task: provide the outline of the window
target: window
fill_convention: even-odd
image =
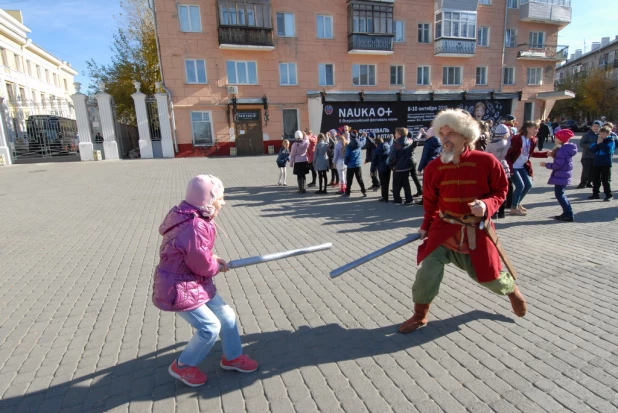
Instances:
[[[418,43],[429,43],[431,42],[430,33],[430,24],[428,23],[420,23],[422,24],[418,24]]]
[[[491,0],[479,0],[478,4],[483,5],[491,5]]]
[[[515,47],[516,45],[516,29],[507,29],[505,34],[506,38],[505,37],[506,47]]]
[[[353,86],[376,86],[376,65],[365,65],[353,64]]]
[[[178,5],[178,16],[180,23],[180,30],[183,32],[202,32],[201,23],[200,10],[199,6]]]
[[[399,86],[404,84],[404,66],[398,65],[396,66],[391,66],[390,69],[390,84],[393,85],[399,85]]]
[[[284,138],[289,139],[293,139],[296,131],[299,130],[299,124],[298,109],[282,109],[283,116]]]
[[[277,35],[281,37],[295,37],[295,31],[294,14],[290,13],[277,13]]]
[[[255,27],[272,28],[270,3],[260,0],[218,0],[219,12],[219,21],[220,25],[250,26]]]
[[[19,90],[19,98],[22,102],[26,100],[27,99],[26,92],[24,87],[20,87]]]
[[[56,86],[60,86],[58,85],[58,81],[57,74],[56,73],[53,73],[53,78],[55,87]]]
[[[352,13],[347,13],[352,15],[353,32],[356,33],[381,34],[393,34],[394,25],[393,24],[393,5],[362,4],[360,3],[352,3],[348,8],[349,12],[351,8]]]
[[[537,48],[541,49],[545,47],[544,41],[545,37],[545,33],[543,32],[530,32],[529,35],[529,47],[532,48]]]
[[[332,16],[318,15],[317,18],[317,38],[324,39],[333,39],[333,20]]]
[[[50,78],[48,69],[45,69],[45,79],[47,83],[50,83]]]
[[[6,66],[6,51],[4,48],[0,48],[0,64],[4,66]]]
[[[32,90],[31,92],[32,98],[32,102],[33,104],[36,103],[36,95],[37,97],[36,91]]]
[[[14,56],[15,65],[15,69],[18,71],[20,71],[23,69],[21,68],[20,55],[19,57],[16,53]]]
[[[462,67],[449,67],[447,66],[443,68],[443,85],[461,85],[462,73]]]
[[[489,27],[479,27],[477,37],[477,45],[481,47],[488,47],[489,45]]]
[[[428,66],[418,66],[417,71],[417,85],[430,85],[430,67]]]
[[[436,38],[444,37],[455,38],[461,38],[476,39],[476,21],[477,17],[476,13],[468,12],[446,12],[436,13]]]
[[[297,85],[296,63],[279,63],[280,77],[280,85],[286,85],[288,86],[293,85]]]
[[[319,64],[319,86],[334,86],[334,64]]]
[[[257,63],[253,61],[227,61],[226,66],[228,82],[230,84],[257,84]]]
[[[207,82],[206,69],[205,64],[205,60],[199,60],[187,59],[185,61],[186,79],[186,83],[191,84],[206,84]]]
[[[8,82],[6,82],[6,87],[8,100],[11,102],[15,102],[16,101],[15,94],[14,86],[12,83]]]
[[[527,84],[530,85],[541,85],[542,83],[542,68],[528,68],[527,71]]]
[[[476,70],[476,85],[486,85],[488,84],[487,77],[487,67],[477,67]]]
[[[404,42],[404,22],[402,21],[393,21],[393,31],[395,36],[394,37],[394,42]]]
[[[507,7],[510,8],[518,8],[518,0],[507,0]]]
[[[41,93],[40,98],[41,96],[41,102],[44,109],[46,106],[47,101],[46,103],[46,101],[45,94]]]
[[[515,85],[515,70],[513,67],[503,68],[503,84],[506,85]]]
[[[36,71],[37,77],[39,80],[43,80],[41,78],[41,69],[39,65],[36,65]]]
[[[63,82],[65,91],[69,92],[68,91],[68,83],[66,79],[63,79]]]
[[[32,76],[32,66],[30,61],[26,61],[27,71],[28,75],[31,76]]]
[[[209,146],[214,144],[211,117],[211,112],[191,112],[191,117],[193,137],[193,142],[194,146]]]

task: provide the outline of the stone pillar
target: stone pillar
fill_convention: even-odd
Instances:
[[[95,96],[97,100],[98,104],[101,121],[102,133],[104,140],[103,146],[106,160],[116,160],[120,159],[116,137],[116,127],[112,107],[112,96],[106,93],[105,92],[105,84],[101,82],[99,85],[100,92]]]
[[[156,93],[155,95],[157,102],[161,135],[161,141],[162,153],[164,158],[174,158],[175,156],[169,113],[168,96],[166,93]],[[157,82],[156,85],[156,90],[161,90],[161,83]]]
[[[80,82],[74,83],[76,93],[70,96],[74,103],[77,125],[79,136],[79,150],[81,161],[90,161],[94,160],[92,138],[92,133],[86,101],[88,97],[80,92],[81,88]]]
[[[0,97],[0,114],[1,118],[0,127],[0,156],[4,158],[4,164],[0,163],[0,166],[12,164],[11,151],[8,145],[7,136],[7,129],[5,123],[4,98]]]
[[[143,159],[149,159],[153,158],[153,148],[150,133],[149,122],[146,103],[146,95],[140,91],[140,82],[135,81],[134,84],[137,92],[131,95],[134,100],[135,104],[137,123],[139,135],[139,141],[140,157]]]

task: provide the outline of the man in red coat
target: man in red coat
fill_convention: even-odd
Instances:
[[[495,245],[481,226],[494,224],[486,219],[497,212],[507,196],[508,182],[503,166],[491,154],[472,150],[480,134],[478,123],[467,112],[460,110],[445,110],[436,117],[432,126],[442,142],[442,152],[440,157],[429,163],[425,169],[423,192],[424,220],[419,231],[424,242],[418,249],[418,262],[423,264],[417,272],[413,288],[414,316],[402,324],[397,331],[406,334],[426,325],[430,304],[438,294],[446,264],[452,263],[469,274],[471,278],[494,293],[509,296],[515,315],[523,317],[528,309],[525,300],[515,284],[515,280],[509,272],[503,271],[500,256]]]
[[[317,173],[314,168],[313,165],[314,156],[317,143],[317,138],[312,132],[309,128],[305,128],[305,133],[309,139],[309,146],[307,152],[309,170],[311,171],[312,177],[312,182],[307,185],[309,187],[316,187],[316,181]]]

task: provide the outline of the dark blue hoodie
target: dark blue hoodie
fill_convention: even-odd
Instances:
[[[440,141],[435,135],[425,141],[422,155],[421,160],[418,167],[419,172],[423,171],[430,161],[437,158],[441,154],[442,146]]]
[[[616,135],[612,133],[599,144],[596,142],[591,143],[589,149],[590,151],[594,152],[593,166],[605,167],[607,166],[612,167],[612,159],[616,146]]]
[[[367,140],[363,137],[360,137],[356,134],[350,134],[350,141],[346,148],[344,159],[344,164],[349,168],[356,168],[361,167],[362,163],[362,159],[361,152]]]
[[[413,166],[413,154],[414,146],[412,140],[404,136],[395,140],[391,148],[388,160],[389,167],[397,172],[402,172],[411,170]]]

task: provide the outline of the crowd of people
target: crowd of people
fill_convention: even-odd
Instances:
[[[345,125],[340,134],[333,130],[315,136],[310,129],[296,132],[293,144],[285,140],[277,158],[277,164],[280,170],[278,185],[287,185],[286,167],[288,163],[297,179],[298,193],[305,194],[308,188],[318,187],[316,194],[328,194],[328,188],[337,189],[336,193],[349,198],[355,180],[359,185],[362,196],[366,197],[369,190],[380,191],[379,201],[402,205],[423,205],[423,187],[419,178],[431,161],[441,156],[443,138],[431,128],[421,129],[415,137],[407,128],[398,128],[388,138],[376,137],[373,132],[358,132]],[[579,148],[569,140],[575,135],[570,130],[557,128],[549,121],[525,121],[520,125],[514,116],[508,115],[498,124],[477,120],[480,134],[470,150],[485,151],[495,156],[503,167],[509,182],[507,198],[493,217],[497,219],[505,218],[508,211],[511,216],[527,216],[528,210],[522,203],[533,186],[534,173],[531,158],[553,158],[553,162],[541,162],[540,166],[552,171],[548,184],[554,185],[556,198],[562,209],[562,214],[555,216],[556,220],[570,222],[574,221],[574,213],[565,193],[573,178],[573,160]],[[612,159],[618,140],[614,125],[604,119],[593,122],[591,129],[582,137],[580,144],[582,152],[582,174],[578,188],[592,188],[591,200],[600,199],[600,188],[605,193],[604,201],[610,201],[613,197],[611,186]],[[371,186],[367,189],[362,174],[362,149],[366,149],[364,163],[370,163]],[[416,161],[415,151],[420,142],[424,142],[420,162]],[[554,146],[552,150],[542,150],[551,138]],[[306,183],[307,175],[312,177],[311,183]]]

